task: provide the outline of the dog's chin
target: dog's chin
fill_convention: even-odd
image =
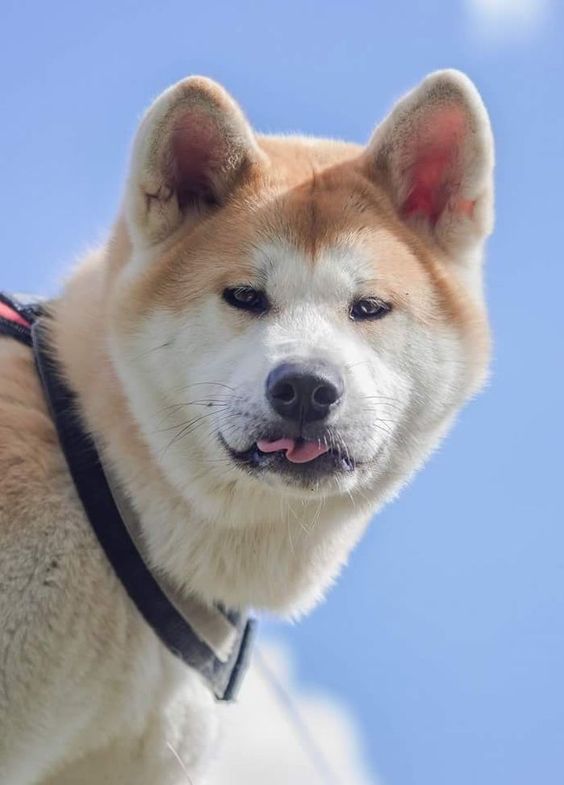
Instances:
[[[355,484],[356,475],[362,471],[363,465],[358,463],[347,451],[330,450],[307,462],[297,463],[288,460],[284,450],[272,452],[263,452],[254,441],[247,449],[239,450],[232,447],[221,434],[218,434],[219,441],[232,460],[233,464],[248,476],[269,484],[282,485],[310,493],[314,491],[327,491],[332,487],[336,489]]]

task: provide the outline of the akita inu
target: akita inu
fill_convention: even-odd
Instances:
[[[239,673],[231,652],[242,643],[239,614],[252,607],[295,618],[316,604],[337,575],[374,512],[407,481],[446,432],[463,403],[480,388],[487,370],[489,336],[482,286],[482,249],[493,224],[493,142],[487,114],[471,81],[456,71],[435,72],[398,104],[364,147],[335,140],[256,135],[233,99],[216,83],[196,76],[169,88],[147,111],[136,138],[121,211],[107,243],[82,261],[59,297],[47,305],[33,338],[39,375],[30,348],[5,336],[0,342],[0,778],[7,785],[175,785],[186,780],[177,757],[194,783],[200,782],[217,737],[214,700],[228,692],[223,668]],[[95,459],[86,472],[68,431],[75,427],[87,433]],[[4,301],[3,323],[19,324],[26,336],[35,313]],[[191,648],[181,637],[188,628],[212,659],[190,667]]]

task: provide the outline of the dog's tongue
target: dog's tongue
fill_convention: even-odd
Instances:
[[[260,440],[256,443],[260,452],[269,453],[280,451],[285,451],[286,457],[290,462],[297,463],[306,463],[312,461],[328,451],[328,447],[312,441],[300,441],[290,438],[284,438],[273,441]]]

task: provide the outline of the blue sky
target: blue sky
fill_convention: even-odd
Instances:
[[[495,339],[493,371],[489,388],[464,411],[454,432],[409,489],[378,516],[326,604],[297,626],[268,625],[267,635],[286,639],[296,651],[300,684],[331,691],[350,706],[360,722],[365,755],[385,785],[561,785],[564,780],[564,531],[562,505],[564,423],[562,205],[564,174],[564,11],[561,4],[526,0],[321,2],[145,2],[47,3],[5,0],[0,11],[0,144],[2,239],[0,288],[50,293],[79,252],[103,238],[118,203],[130,140],[140,113],[155,93],[188,73],[205,73],[223,82],[242,103],[255,126],[263,131],[300,131],[364,141],[395,98],[436,67],[462,67],[477,83],[491,112],[497,141],[497,230],[489,245],[487,282]]]

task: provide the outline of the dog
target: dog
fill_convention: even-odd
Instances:
[[[143,559],[151,575],[208,608],[265,610],[286,618],[297,618],[321,601],[375,512],[406,483],[444,436],[462,405],[482,387],[487,374],[490,338],[482,281],[483,248],[493,225],[493,140],[488,116],[476,88],[464,74],[450,70],[433,73],[396,105],[365,146],[323,138],[256,135],[235,100],[218,84],[204,77],[189,77],[165,91],[145,113],[135,139],[121,207],[107,242],[82,260],[59,296],[47,305],[49,350],[76,402],[77,416],[94,441],[103,465],[137,516]],[[0,342],[0,782],[12,785],[169,785],[204,782],[207,763],[217,752],[218,721],[213,691],[202,676],[167,648],[136,606],[97,538],[71,476],[29,347],[4,337]]]

